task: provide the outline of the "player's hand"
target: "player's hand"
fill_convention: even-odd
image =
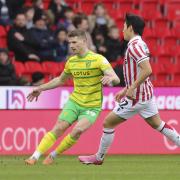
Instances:
[[[115,101],[120,102],[122,98],[126,95],[127,88],[125,88],[116,94],[115,95]]]
[[[39,96],[40,95],[42,91],[39,89],[35,89],[27,96],[27,100],[30,102],[32,102],[35,98],[35,101],[37,101]]]
[[[135,99],[134,95],[133,91],[134,93],[134,89],[131,87],[130,86],[127,90],[126,95],[127,98],[132,100]]]
[[[112,85],[113,79],[113,77],[109,75],[104,75],[102,79],[101,80],[102,84],[105,85],[112,86],[113,84]]]

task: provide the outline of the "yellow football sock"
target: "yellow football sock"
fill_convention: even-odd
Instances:
[[[61,142],[55,150],[57,154],[60,154],[74,145],[77,141],[76,139],[75,141],[74,137],[73,139],[69,133]]]
[[[49,132],[45,134],[37,148],[37,151],[41,153],[42,154],[43,154],[54,144],[56,140],[56,136],[51,132]]]

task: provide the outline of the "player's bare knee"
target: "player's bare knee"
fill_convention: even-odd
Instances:
[[[83,129],[79,127],[76,127],[72,130],[71,135],[72,137],[76,139],[78,139],[84,131]]]
[[[64,132],[66,129],[66,127],[65,127],[60,124],[56,124],[52,130],[51,130],[56,136],[57,137],[61,136]]]

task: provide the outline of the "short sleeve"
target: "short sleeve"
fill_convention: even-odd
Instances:
[[[129,53],[131,56],[137,63],[138,64],[143,61],[145,60],[149,60],[149,56],[150,56],[149,50],[146,44],[144,43],[140,44],[136,43],[138,44],[133,44],[129,49]]]
[[[112,68],[111,65],[107,59],[103,56],[102,55],[99,59],[99,66],[102,71],[105,71],[107,69]]]
[[[71,73],[69,67],[69,60],[68,60],[65,65],[64,72],[68,74],[70,74]]]

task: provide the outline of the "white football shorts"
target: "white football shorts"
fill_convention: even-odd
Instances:
[[[114,113],[120,117],[124,119],[128,119],[133,116],[133,115],[138,114],[143,118],[145,119],[153,116],[157,114],[158,114],[158,109],[156,104],[154,98],[151,99],[147,101],[143,102],[138,102],[134,105],[133,106],[133,101],[127,98],[126,98],[121,101],[121,102],[116,104],[115,108],[113,110]]]

